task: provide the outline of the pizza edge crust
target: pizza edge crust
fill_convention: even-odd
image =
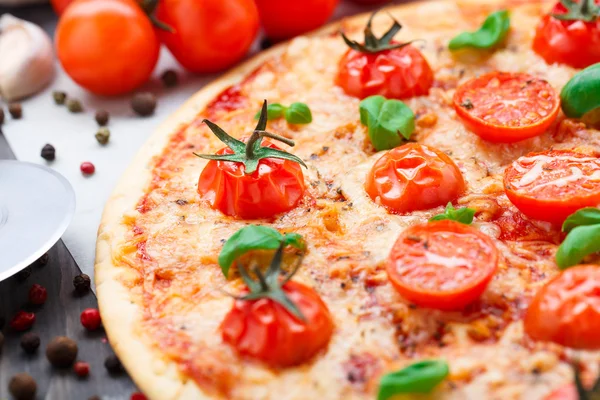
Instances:
[[[152,160],[162,153],[172,134],[181,126],[190,122],[220,93],[232,85],[239,83],[250,73],[270,58],[284,52],[291,41],[285,41],[252,57],[202,88],[164,121],[158,127],[136,154],[118,182],[106,203],[98,230],[94,271],[99,308],[108,339],[113,349],[135,383],[150,399],[179,400],[188,399],[209,400],[219,398],[203,392],[193,380],[180,372],[177,363],[164,357],[160,351],[143,340],[139,332],[139,317],[143,311],[131,299],[131,290],[123,281],[123,273],[131,272],[126,266],[116,266],[112,259],[113,245],[124,240],[128,230],[122,222],[123,214],[131,212],[144,194],[152,176]],[[353,23],[368,18],[370,12],[347,17],[303,36],[312,37],[329,34],[340,28],[345,23]],[[391,6],[387,10],[406,14],[425,5],[434,9],[436,4],[444,4],[453,0],[431,0]],[[501,5],[501,0],[461,0],[456,3],[490,7]]]

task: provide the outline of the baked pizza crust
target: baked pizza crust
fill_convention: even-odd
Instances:
[[[144,339],[138,323],[143,311],[134,300],[139,294],[128,283],[137,280],[137,272],[123,265],[116,265],[117,261],[113,259],[113,249],[125,240],[128,229],[123,220],[136,213],[136,206],[148,187],[151,177],[153,159],[162,153],[171,136],[179,127],[192,121],[217,95],[230,86],[240,82],[248,75],[267,60],[284,52],[289,43],[285,42],[261,53],[232,70],[199,91],[161,125],[139,151],[123,175],[106,204],[99,227],[96,251],[95,277],[99,306],[104,326],[111,345],[132,378],[143,392],[151,399],[211,399],[216,397],[205,394],[193,380],[179,372],[177,363],[168,359]],[[447,0],[412,3],[386,9],[400,20],[414,18],[414,11],[418,8],[421,13],[436,13],[436,8],[444,6]],[[365,13],[336,22],[308,35],[312,37],[330,34],[340,29],[342,25],[363,25],[370,14]],[[463,0],[458,2],[462,8],[477,7],[479,13],[481,9],[494,10],[503,5],[521,4],[525,1],[487,0]],[[550,4],[544,1],[527,0],[531,2]]]

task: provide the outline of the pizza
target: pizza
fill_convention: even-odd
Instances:
[[[137,385],[152,399],[368,399],[414,398],[465,399],[575,399],[598,375],[600,340],[600,244],[600,132],[596,130],[600,100],[600,9],[594,1],[434,1],[390,7],[373,15],[360,15],[267,50],[201,90],[158,128],[133,161],[107,203],[98,234],[95,271],[100,311],[111,344]]]

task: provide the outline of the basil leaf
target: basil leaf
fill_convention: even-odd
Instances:
[[[371,96],[361,101],[359,108],[361,123],[367,126],[370,140],[377,151],[390,149],[398,146],[403,143],[403,138],[409,140],[415,129],[415,125],[414,114],[411,109],[402,102],[394,99],[387,100],[382,96]]]
[[[267,120],[273,120],[282,117],[286,109],[286,107],[278,103],[272,103],[267,105]],[[258,120],[260,117],[260,111],[255,114],[254,119]]]
[[[598,63],[586,68],[575,75],[567,83],[563,88],[560,95],[561,101],[561,108],[566,116],[572,118],[581,118],[588,113],[587,118],[592,120],[598,118],[592,112],[600,107],[600,63]]]
[[[449,367],[445,361],[437,360],[428,360],[415,363],[399,371],[387,374],[381,378],[377,400],[386,400],[396,395],[406,393],[428,393],[446,378],[449,373]]]
[[[472,223],[476,210],[466,207],[455,209],[449,201],[444,212],[433,217],[428,221],[451,220],[456,221],[467,225]]]
[[[564,269],[579,264],[586,256],[600,251],[600,223],[593,225],[585,225],[573,227],[559,248],[556,254],[556,262],[560,269]]]
[[[312,116],[309,106],[303,103],[297,102],[291,104],[285,111],[285,118],[288,123],[293,124],[307,124],[312,122]]]
[[[600,209],[594,208],[588,207],[590,208],[583,208],[572,214],[566,219],[562,226],[562,230],[565,232],[569,232],[573,229],[578,226],[600,224]]]
[[[500,43],[505,38],[510,26],[510,17],[508,11],[503,10],[492,13],[488,16],[480,28],[480,29],[474,32],[464,32],[458,35],[451,40],[448,46],[450,50],[456,50],[469,47],[480,49],[489,49]]]
[[[235,260],[247,252],[255,250],[276,250],[280,245],[283,240],[286,245],[290,245],[299,249],[304,249],[305,245],[302,236],[296,233],[287,233],[283,235],[278,231],[270,227],[257,225],[249,225],[242,228],[232,235],[225,243],[218,257],[218,261],[223,273],[227,278],[230,267]]]

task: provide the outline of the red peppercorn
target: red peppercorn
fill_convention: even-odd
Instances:
[[[84,378],[88,376],[90,371],[90,367],[88,363],[86,362],[79,361],[75,363],[73,368],[76,375],[82,378]]]
[[[91,331],[95,330],[99,328],[101,324],[101,318],[98,309],[93,308],[89,308],[84,310],[81,314],[80,319],[83,326],[87,329]]]
[[[138,392],[131,394],[130,400],[147,400],[147,397],[143,394],[139,392]]]
[[[90,175],[94,174],[95,170],[95,166],[90,162],[83,162],[80,167],[81,172],[86,175]]]
[[[10,327],[14,330],[19,331],[24,331],[31,328],[35,321],[35,314],[33,313],[23,311],[19,311],[13,318],[10,323]]]
[[[29,302],[32,304],[36,305],[40,305],[45,303],[47,299],[47,290],[42,286],[38,284],[35,284],[30,288],[28,298],[29,296]]]

